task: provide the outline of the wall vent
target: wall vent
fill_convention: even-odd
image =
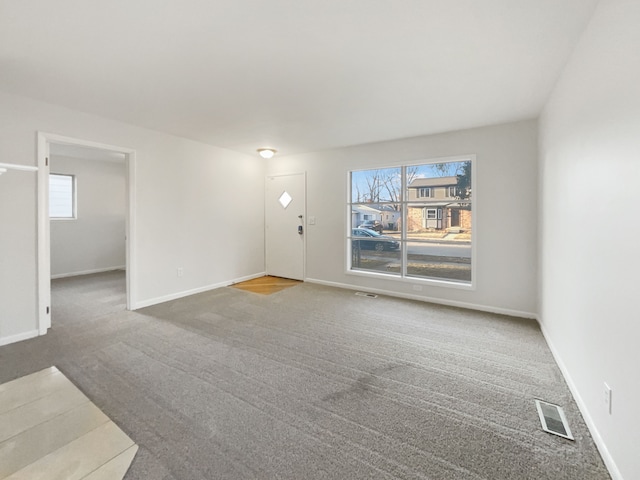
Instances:
[[[372,298],[376,298],[379,296],[376,294],[364,292],[356,292],[355,295],[358,296],[362,296]]]
[[[535,400],[536,405],[543,430],[549,433],[554,434],[567,439],[574,440],[567,422],[563,409],[559,406],[539,400]]]

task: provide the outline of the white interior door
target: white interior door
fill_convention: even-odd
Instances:
[[[266,238],[266,273],[269,275],[299,280],[304,280],[305,214],[306,210],[305,173],[298,174],[275,176],[267,176],[266,181],[266,206],[265,210]]]

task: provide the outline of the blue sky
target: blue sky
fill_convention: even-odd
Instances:
[[[378,202],[394,202],[398,200],[396,197],[400,189],[402,167],[394,167],[359,171],[353,171],[351,175],[351,182],[352,202],[367,202],[371,191],[370,185],[376,185],[380,188],[372,188],[380,192]],[[465,162],[460,161],[456,162],[435,163],[411,166],[407,166],[407,171],[408,181],[417,178],[428,178],[448,176],[454,176],[460,173]]]

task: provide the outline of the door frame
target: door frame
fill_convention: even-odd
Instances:
[[[101,149],[124,154],[125,158],[126,205],[125,222],[126,288],[126,310],[131,310],[136,303],[137,296],[135,290],[137,274],[135,258],[136,232],[135,208],[136,204],[135,191],[136,151],[130,148],[114,146],[91,141],[43,132],[37,132],[37,150],[38,172],[37,190],[38,220],[37,230],[38,246],[37,252],[38,278],[38,310],[37,321],[39,334],[44,335],[51,326],[51,259],[49,201],[50,144],[71,145]]]
[[[265,220],[264,235],[264,269],[266,274],[269,275],[267,267],[268,263],[267,258],[268,253],[267,248],[267,191],[268,179],[274,177],[284,177],[301,175],[303,180],[303,187],[304,191],[303,200],[303,241],[302,276],[304,281],[306,281],[306,264],[307,242],[308,225],[307,214],[307,174],[306,170],[301,172],[295,172],[272,174],[268,174],[265,176],[264,207],[264,216]]]

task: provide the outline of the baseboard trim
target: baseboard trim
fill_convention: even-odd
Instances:
[[[77,276],[93,274],[119,270],[125,270],[127,266],[123,265],[121,266],[116,266],[97,269],[88,270],[75,272],[65,273],[61,274],[51,275],[51,279],[56,279]]]
[[[253,274],[226,281],[176,293],[150,299],[141,301],[132,306],[132,310],[143,308],[196,294],[205,292],[232,285],[241,282],[246,281],[265,276],[266,272],[262,272]]]
[[[582,415],[605,465],[609,472],[613,480],[624,480],[624,479],[617,466],[600,434],[583,399],[558,351],[551,340],[543,323],[539,317],[538,322],[546,342],[556,362]]]
[[[0,337],[0,346],[6,345],[33,338],[39,335],[38,329],[29,331],[14,335],[4,337]]]
[[[530,312],[488,306],[464,302],[446,300],[439,298],[429,297],[395,292],[382,289],[371,288],[360,286],[340,283],[311,278],[306,278],[305,281],[309,283],[313,283],[328,286],[353,290],[363,291],[405,299],[414,300],[443,305],[481,311],[485,312],[524,318],[531,319],[537,319],[537,314]]]

